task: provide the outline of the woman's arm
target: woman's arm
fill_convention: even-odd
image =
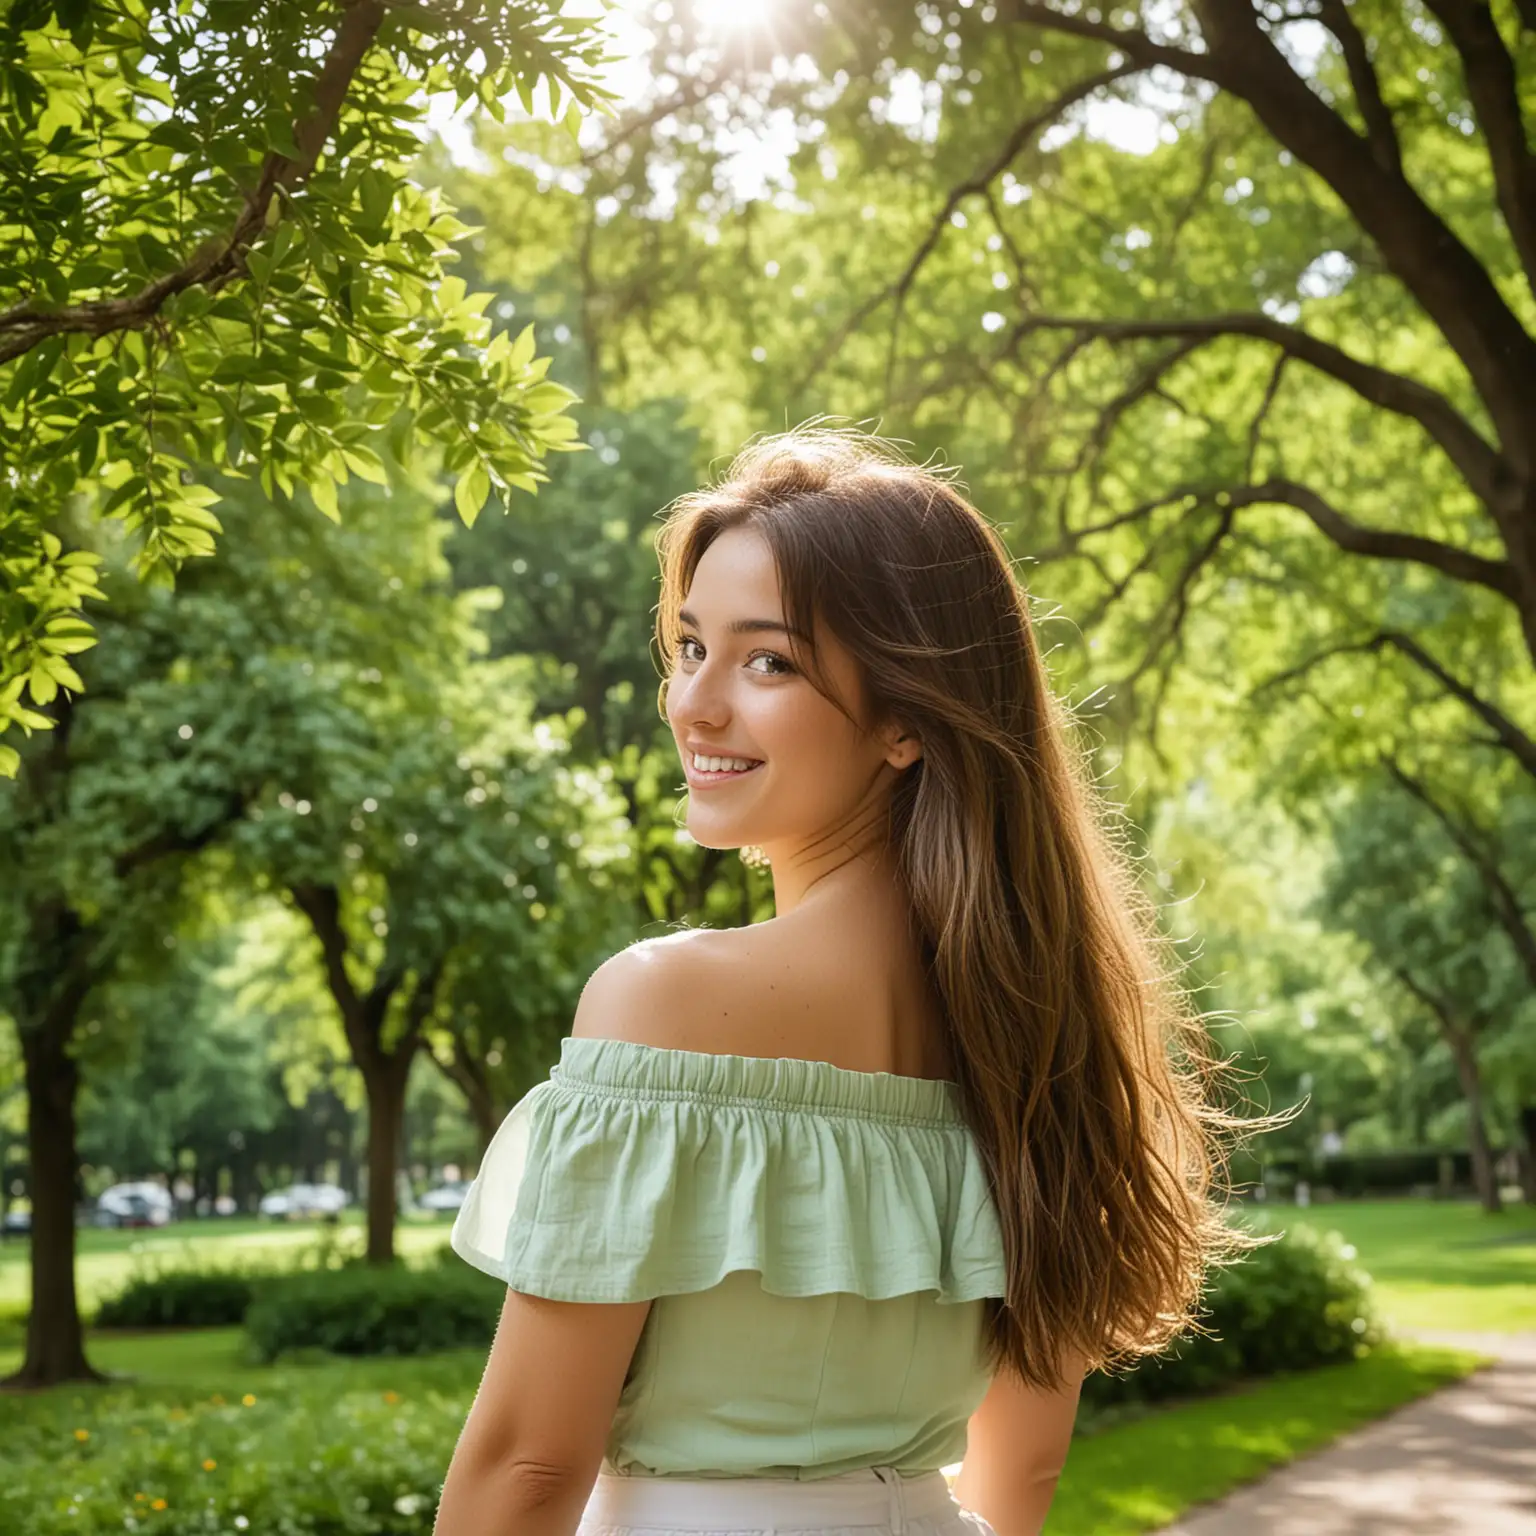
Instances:
[[[1084,1357],[1074,1354],[1065,1357],[1064,1386],[1051,1393],[1026,1386],[1009,1368],[998,1372],[983,1400],[968,1422],[967,1450],[952,1492],[961,1506],[983,1517],[999,1536],[1040,1536],[1070,1445],[1086,1363]]]

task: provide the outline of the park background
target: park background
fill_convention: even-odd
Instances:
[[[1526,3],[1143,4],[657,0],[586,17],[541,5],[13,0],[0,7],[0,892],[0,1365],[5,1531],[424,1532],[490,1338],[497,1288],[442,1251],[449,1219],[420,1198],[471,1173],[499,1120],[548,1070],[592,966],[647,933],[768,916],[767,878],[678,829],[681,771],[656,705],[656,514],[755,433],[822,417],[867,424],[950,466],[1019,561],[1054,672],[1216,1040],[1238,1065],[1245,1111],[1299,1111],[1236,1159],[1233,1218],[1287,1234],[1213,1287],[1213,1337],[1090,1390],[1051,1532],[1138,1532],[1478,1366],[1481,1353],[1425,1342],[1424,1330],[1506,1334],[1536,1328],[1536,686],[1536,169],[1523,126],[1536,108],[1536,21]],[[296,1183],[337,1185],[349,1201],[334,1219],[262,1217],[259,1201]],[[133,1180],[164,1186],[173,1221],[117,1229],[102,1193]]]

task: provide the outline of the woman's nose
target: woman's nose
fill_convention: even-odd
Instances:
[[[684,722],[703,721],[718,724],[730,711],[726,690],[717,674],[707,661],[685,676],[675,676],[669,686],[669,700],[673,701],[672,714]]]

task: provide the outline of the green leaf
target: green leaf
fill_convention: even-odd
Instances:
[[[383,463],[373,451],[360,444],[343,449],[343,457],[348,466],[363,480],[382,486],[388,486],[388,477]]]
[[[376,167],[371,167],[362,174],[359,183],[360,204],[364,222],[370,227],[381,231],[389,217],[395,193],[395,181],[389,174]]]
[[[536,346],[534,331],[534,323],[530,322],[518,335],[512,347],[508,362],[513,369],[520,369],[526,366],[533,358]]]
[[[341,520],[336,483],[322,468],[309,483],[309,488],[314,501],[319,510],[332,521],[339,523]]]
[[[490,481],[484,466],[478,462],[458,478],[455,488],[455,506],[465,526],[473,526],[490,493]]]
[[[31,668],[28,679],[28,688],[34,702],[40,705],[45,705],[53,701],[58,691],[58,685],[40,661]]]
[[[578,398],[574,392],[557,383],[546,382],[533,387],[523,398],[523,403],[529,411],[536,415],[559,411]]]
[[[302,153],[293,139],[291,125],[284,119],[274,117],[268,119],[265,124],[266,140],[269,149],[295,162],[302,160]]]
[[[0,777],[15,779],[18,771],[20,762],[20,756],[18,750],[0,743]]]
[[[59,686],[78,692],[84,691],[84,684],[78,674],[68,663],[58,656],[44,656],[39,663],[51,676]]]

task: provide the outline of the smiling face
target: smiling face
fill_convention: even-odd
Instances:
[[[698,562],[681,611],[681,639],[666,693],[667,714],[689,782],[687,830],[703,846],[722,848],[759,844],[774,858],[815,853],[864,819],[873,801],[888,793],[899,768],[919,755],[912,739],[895,745],[896,727],[872,734],[859,728],[867,716],[857,662],[823,627],[816,635],[816,652],[827,684],[855,717],[852,722],[794,666],[773,556],[761,534],[735,527],[717,535]],[[749,772],[701,773],[694,767],[694,753],[755,761]]]

